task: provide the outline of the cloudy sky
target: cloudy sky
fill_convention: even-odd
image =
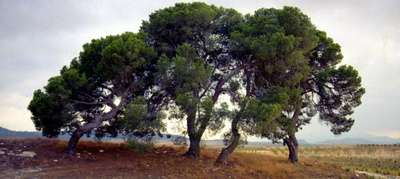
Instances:
[[[43,87],[49,78],[58,74],[63,65],[68,65],[71,59],[77,56],[82,49],[82,45],[95,38],[118,34],[128,31],[137,32],[143,19],[147,20],[150,13],[158,9],[174,5],[178,1],[166,0],[141,1],[137,0],[115,0],[111,1],[95,0],[72,1],[2,0],[0,4],[0,126],[14,130],[21,130],[34,131],[34,126],[30,119],[30,112],[26,109],[35,90]],[[329,128],[315,119],[299,133],[298,137],[313,142],[329,139],[361,136],[367,134],[400,138],[400,62],[400,1],[396,0],[377,1],[371,0],[336,1],[318,0],[313,1],[259,0],[242,1],[236,0],[207,0],[206,3],[235,9],[244,14],[251,13],[260,8],[281,8],[285,6],[296,6],[309,16],[318,29],[326,31],[328,35],[341,45],[344,58],[342,63],[354,66],[359,72],[363,79],[363,85],[367,91],[362,100],[363,104],[357,108],[353,117],[357,121],[350,132],[337,137],[329,132]]]

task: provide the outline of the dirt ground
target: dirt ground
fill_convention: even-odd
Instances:
[[[229,160],[231,166],[215,166],[214,162],[218,154],[219,150],[211,149],[202,149],[200,159],[189,159],[181,155],[188,149],[175,147],[159,146],[153,151],[141,155],[135,152],[124,149],[124,143],[112,143],[88,141],[82,141],[78,144],[75,156],[62,154],[68,142],[64,140],[36,138],[26,139],[0,139],[0,140],[0,178],[119,178],[236,178],[344,178],[365,178],[365,176],[358,176],[353,172],[344,170],[339,167],[313,161],[307,160],[295,165],[288,162],[285,158],[262,155],[239,153],[234,153]]]

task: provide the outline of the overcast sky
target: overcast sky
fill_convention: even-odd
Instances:
[[[29,103],[35,90],[43,87],[49,78],[58,74],[62,66],[68,64],[82,49],[82,45],[95,38],[118,34],[128,31],[137,32],[143,19],[147,20],[150,13],[158,9],[174,5],[178,1],[168,0],[157,0],[147,1],[129,0],[125,1],[121,0],[103,1],[95,0],[69,1],[1,0],[0,5],[0,126],[14,130],[21,130],[34,131],[34,126],[30,118],[31,114],[26,108]],[[357,121],[350,132],[339,137],[357,137],[366,133],[381,136],[400,137],[400,79],[400,4],[399,0],[371,1],[361,0],[355,1],[337,1],[317,0],[313,1],[257,0],[246,1],[232,0],[219,1],[215,0],[206,1],[206,3],[235,9],[243,14],[251,13],[260,8],[281,8],[285,6],[296,6],[309,16],[318,29],[326,31],[328,35],[341,45],[344,58],[342,63],[354,66],[359,72],[363,80],[363,84],[367,92],[362,98],[363,104],[355,110],[353,117]],[[303,131],[299,132],[298,137],[313,142],[335,138],[330,132],[328,127],[314,119],[311,125],[306,126]]]

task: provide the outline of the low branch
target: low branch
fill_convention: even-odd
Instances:
[[[237,74],[242,70],[248,67],[256,64],[256,62],[252,61],[254,62],[249,62],[241,65],[237,67],[228,74],[223,78],[219,80],[215,88],[215,93],[212,99],[213,99],[214,104],[217,101],[222,89],[222,86],[233,76]]]

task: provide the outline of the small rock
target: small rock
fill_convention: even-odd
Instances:
[[[80,158],[82,156],[77,156],[77,158]]]
[[[216,168],[215,169],[211,169],[212,171],[216,171],[221,168]]]
[[[5,154],[5,152],[0,150],[0,155]]]
[[[359,177],[359,174],[356,174],[356,177]]]
[[[167,152],[168,151],[163,151],[163,154],[166,154]]]
[[[35,152],[31,151],[25,151],[20,154],[16,154],[16,156],[25,157],[33,157],[37,154]]]
[[[87,153],[86,149],[85,151],[84,149],[83,153]]]
[[[147,165],[148,168],[150,165]]]
[[[165,164],[168,162],[164,161]]]
[[[80,156],[80,153],[76,153],[77,156]]]
[[[91,153],[86,153],[89,155],[91,155]]]
[[[103,150],[99,150],[100,153],[103,153],[105,151]]]
[[[53,160],[54,162],[58,162],[58,160]]]
[[[148,178],[151,178],[151,175],[148,175]]]

